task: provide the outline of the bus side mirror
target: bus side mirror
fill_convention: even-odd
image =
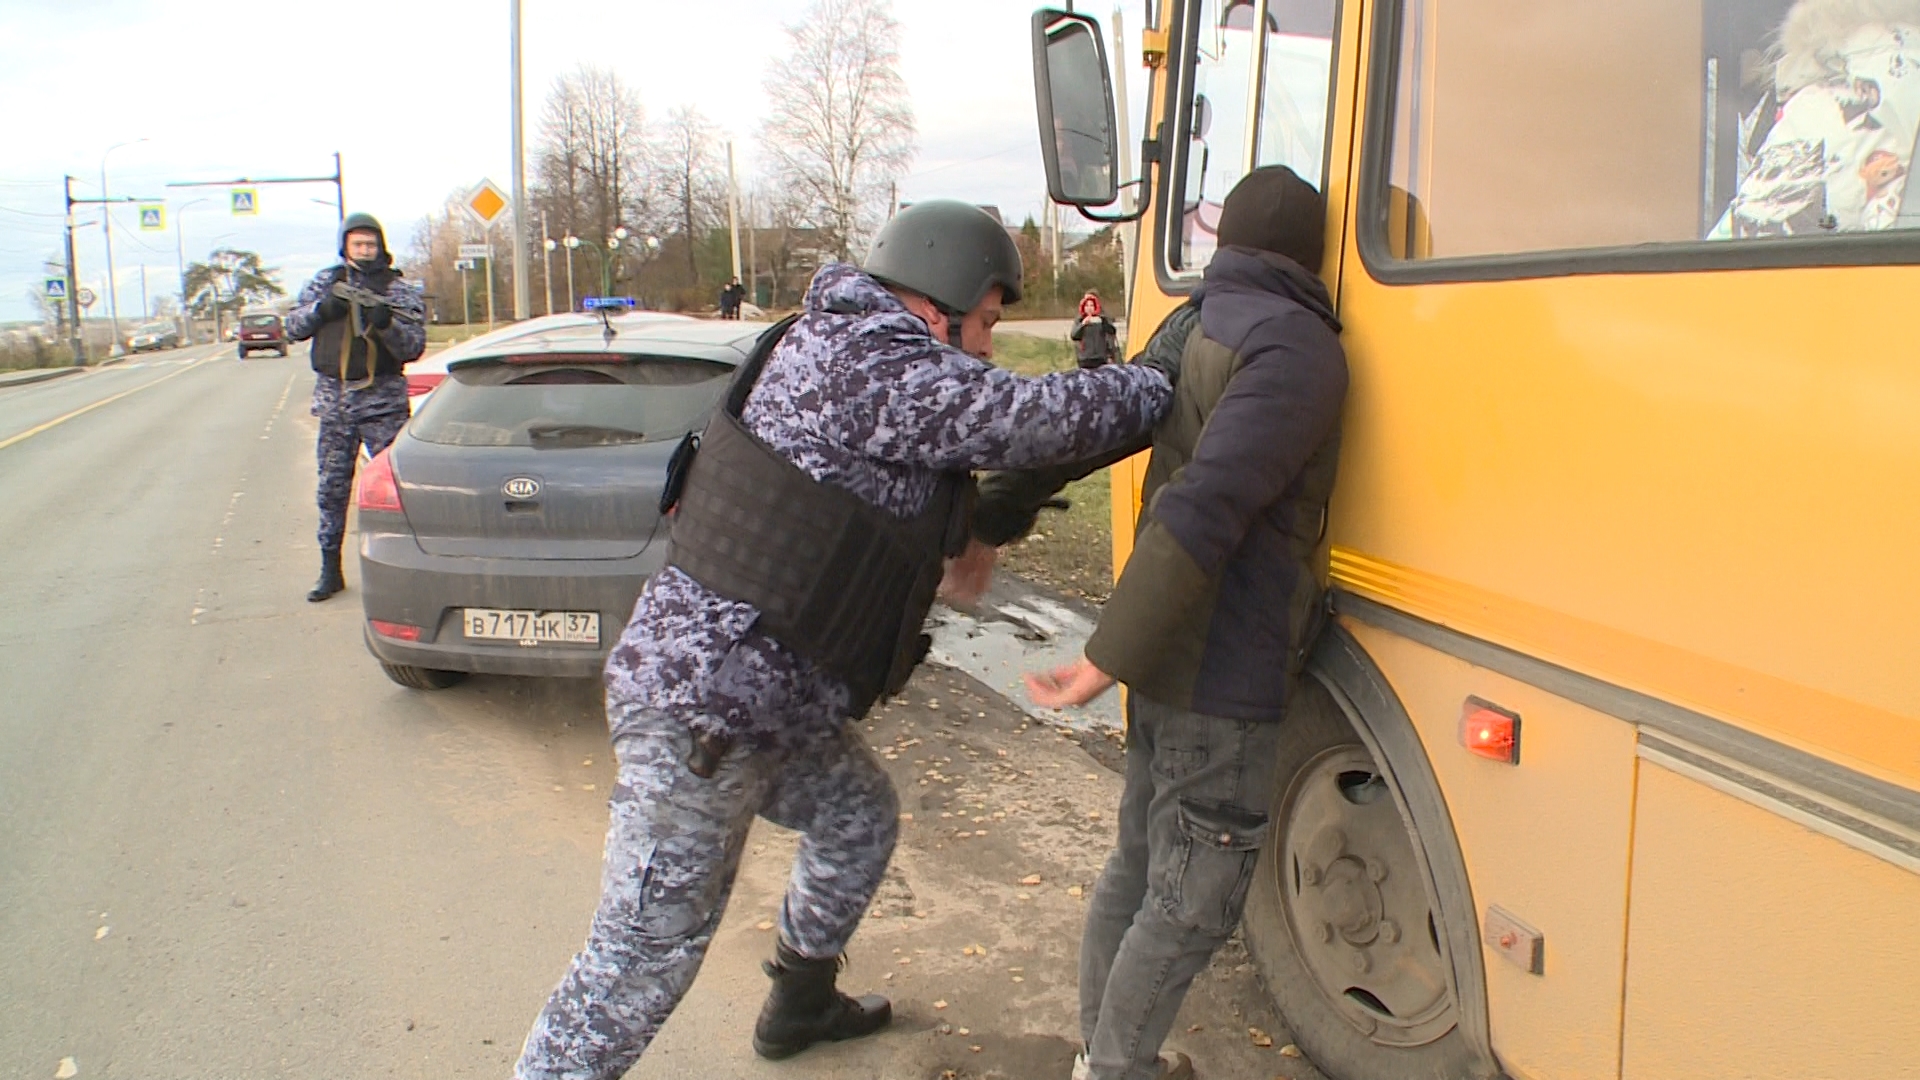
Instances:
[[[1040,134],[1049,194],[1056,203],[1084,208],[1110,205],[1118,199],[1118,154],[1113,88],[1098,21],[1088,16],[1043,8],[1032,16],[1035,82]]]

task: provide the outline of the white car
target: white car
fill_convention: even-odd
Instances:
[[[406,366],[410,412],[416,412],[430,393],[445,380],[449,364],[472,355],[496,352],[499,343],[566,327],[599,326],[602,320],[597,313],[559,313],[525,320],[423,355]],[[690,320],[689,316],[666,313],[641,311],[613,316],[615,329],[671,320]]]

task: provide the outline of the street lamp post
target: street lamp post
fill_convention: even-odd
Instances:
[[[117,282],[114,268],[110,220],[111,215],[110,206],[105,200],[110,199],[107,178],[107,158],[116,149],[149,141],[143,137],[111,146],[102,156],[101,169],[102,227],[105,238],[110,314],[113,330],[113,342],[109,355],[122,351],[123,346],[117,313]]]
[[[177,262],[179,281],[182,328],[182,340],[187,344],[193,344],[193,322],[188,303],[184,265],[183,228],[181,218],[187,208],[197,204],[212,200],[205,198],[190,201],[174,210],[174,221],[176,228]]]
[[[570,233],[561,239],[561,243],[566,249],[567,288],[570,312],[577,310],[577,303],[575,291],[572,262],[573,252],[579,245],[579,239]]]

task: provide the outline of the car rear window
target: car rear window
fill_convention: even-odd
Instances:
[[[245,316],[242,321],[242,325],[249,328],[270,328],[279,324],[279,317],[271,315]]]
[[[725,391],[733,371],[729,365],[681,358],[624,359],[619,362],[550,361],[464,364],[456,366],[415,416],[409,429],[415,438],[443,445],[551,448],[616,445],[677,439],[704,422]]]

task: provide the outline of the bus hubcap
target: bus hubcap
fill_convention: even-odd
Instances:
[[[1383,1046],[1419,1046],[1441,1037],[1456,1025],[1457,1013],[1420,864],[1394,801],[1365,748],[1345,745],[1324,751],[1297,774],[1282,803],[1283,843],[1275,863],[1285,914],[1296,950],[1318,986],[1344,1019]]]

